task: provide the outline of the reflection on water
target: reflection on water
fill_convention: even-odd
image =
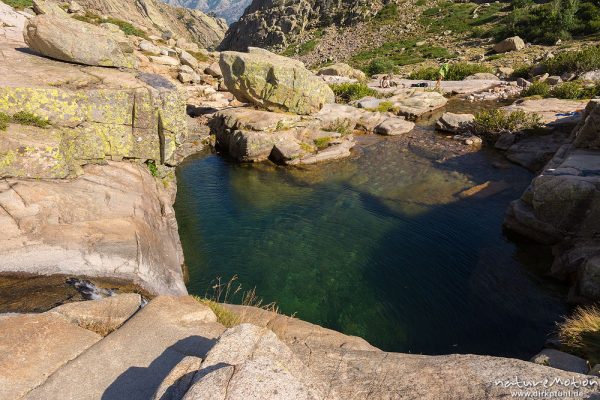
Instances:
[[[178,171],[179,190],[176,205],[179,227],[187,263],[190,269],[189,292],[204,295],[217,275],[227,279],[236,274],[246,288],[256,287],[257,293],[267,301],[276,301],[284,312],[349,334],[361,336],[384,350],[431,354],[472,353],[527,357],[538,351],[558,316],[565,311],[560,292],[533,272],[549,263],[547,253],[541,248],[517,246],[504,238],[501,229],[503,214],[509,202],[518,197],[531,179],[531,175],[519,167],[493,168],[497,156],[493,153],[479,152],[445,160],[414,154],[399,138],[379,140],[366,139],[357,156],[345,161],[301,169],[289,169],[266,165],[236,165],[209,153],[186,161]],[[511,182],[510,188],[498,193],[461,199],[456,194],[482,182]]]

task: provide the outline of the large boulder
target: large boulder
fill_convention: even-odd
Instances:
[[[337,63],[332,65],[324,67],[318,70],[317,75],[322,76],[338,76],[345,77],[358,80],[359,81],[365,81],[366,77],[365,73],[361,71],[356,69],[345,63]]]
[[[301,114],[310,114],[318,112],[324,105],[335,101],[335,96],[329,86],[304,67],[301,62],[277,55],[262,49],[250,48],[248,53],[234,52],[229,51],[221,53],[219,64],[222,72],[225,84],[229,91],[233,93],[238,100],[251,103],[272,111],[280,111]]]
[[[436,129],[443,131],[452,132],[458,132],[467,127],[474,121],[474,115],[470,114],[458,114],[449,112],[445,112],[436,123]]]
[[[30,19],[25,27],[24,34],[25,41],[31,49],[43,55],[60,60],[70,62],[95,66],[136,68],[136,60],[130,45],[119,40],[117,36],[106,30],[84,22],[69,18],[63,18],[48,14],[43,14]]]
[[[523,40],[518,36],[513,36],[515,37],[510,37],[503,40],[495,45],[492,49],[497,53],[502,53],[521,50],[525,48],[525,44]]]

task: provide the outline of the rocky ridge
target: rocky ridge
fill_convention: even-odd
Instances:
[[[192,9],[197,9],[207,13],[211,13],[226,20],[229,25],[235,22],[241,17],[245,10],[251,2],[251,0],[243,0],[239,1],[233,0],[166,0],[165,2],[172,5]]]

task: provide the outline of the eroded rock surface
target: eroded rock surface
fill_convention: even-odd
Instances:
[[[5,232],[0,241],[0,272],[21,272],[45,275],[64,274],[121,278],[131,280],[152,293],[186,294],[181,267],[183,260],[172,203],[173,193],[165,188],[164,184],[150,175],[146,166],[109,162],[106,166],[86,165],[83,176],[69,181],[24,180],[8,178],[0,180],[0,219]]]

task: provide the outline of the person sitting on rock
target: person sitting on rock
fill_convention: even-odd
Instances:
[[[380,83],[380,87],[383,88],[389,88],[390,86],[390,80],[388,75],[385,75],[381,78]]]

